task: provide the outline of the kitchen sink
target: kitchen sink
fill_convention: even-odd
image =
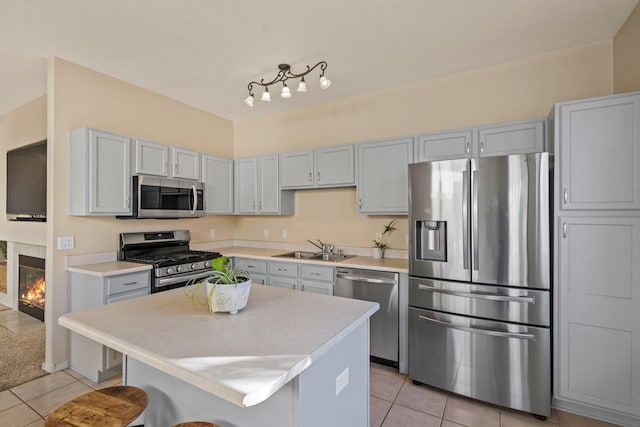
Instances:
[[[329,253],[325,253],[302,251],[296,251],[275,255],[272,256],[275,257],[301,259],[337,262],[357,256],[355,255],[333,254]]]

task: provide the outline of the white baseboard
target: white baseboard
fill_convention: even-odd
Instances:
[[[602,408],[596,407],[573,401],[554,397],[552,403],[552,407],[559,410],[572,413],[583,416],[604,421],[626,427],[636,427],[640,426],[640,417]]]
[[[52,373],[60,371],[65,369],[69,367],[69,363],[68,361],[64,361],[64,362],[56,364],[43,363],[42,365],[42,369],[50,373]]]

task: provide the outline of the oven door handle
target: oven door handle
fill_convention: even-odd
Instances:
[[[197,279],[206,277],[210,275],[212,270],[208,270],[205,272],[199,273],[186,275],[167,277],[169,278],[163,278],[157,279],[156,284],[156,288],[158,288],[178,283],[182,282],[186,282],[193,279]]]
[[[506,338],[524,339],[528,340],[535,341],[535,335],[528,333],[521,333],[505,332],[493,330],[473,328],[461,325],[457,325],[452,323],[439,320],[428,317],[427,316],[419,315],[419,319],[425,321],[431,322],[448,328],[460,330],[465,332],[481,334],[497,337]]]
[[[535,303],[535,298],[532,296],[505,296],[488,293],[466,292],[451,290],[437,288],[437,287],[420,283],[418,286],[418,290],[428,290],[433,292],[456,296],[479,299],[482,299],[495,301],[514,302],[531,304]]]
[[[198,197],[197,190],[195,185],[192,185],[193,200],[194,200],[193,208],[190,210],[190,214],[193,215],[194,215],[198,205]]]

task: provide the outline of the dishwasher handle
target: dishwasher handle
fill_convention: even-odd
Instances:
[[[341,273],[337,273],[335,277],[353,281],[358,281],[362,282],[380,284],[394,285],[398,282],[395,280],[387,280],[374,278],[370,277],[356,276],[349,275]]]

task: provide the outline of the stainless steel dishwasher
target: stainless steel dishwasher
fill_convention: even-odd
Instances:
[[[373,359],[387,364],[391,362],[394,366],[398,365],[399,355],[398,330],[399,326],[398,303],[398,273],[337,267],[334,295],[380,303],[380,309],[370,319],[370,354]]]

